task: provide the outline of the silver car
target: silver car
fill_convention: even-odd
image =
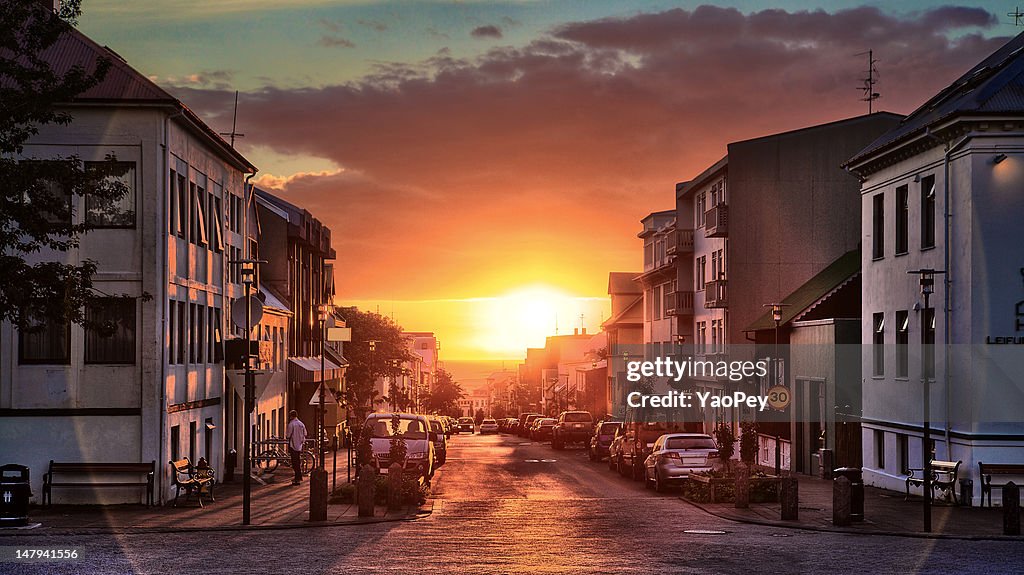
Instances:
[[[711,436],[705,434],[685,433],[663,434],[656,440],[652,452],[645,461],[645,485],[652,486],[659,492],[665,491],[669,483],[684,481],[689,475],[714,469],[719,466],[718,459],[719,452],[715,443]]]

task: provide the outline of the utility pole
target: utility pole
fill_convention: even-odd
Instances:
[[[869,114],[873,114],[873,101],[880,98],[880,94],[875,91],[874,87],[877,82],[878,71],[874,65],[879,61],[873,58],[873,50],[867,50],[869,51],[855,54],[859,56],[867,54],[868,58],[868,64],[867,77],[861,79],[863,85],[857,88],[862,91],[863,96],[860,100],[868,102]]]
[[[238,92],[236,89],[235,93],[233,117],[232,124],[232,128],[230,132],[220,132],[219,134],[223,136],[230,136],[230,146],[234,149],[235,143],[235,137],[244,137],[245,135],[236,131],[237,121],[238,99]]]

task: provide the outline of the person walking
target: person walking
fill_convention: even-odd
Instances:
[[[294,471],[293,485],[297,485],[301,483],[302,479],[301,464],[301,455],[307,435],[307,431],[305,425],[298,419],[296,410],[289,411],[289,421],[286,432],[286,438],[288,442],[288,448],[291,459],[291,464]]]

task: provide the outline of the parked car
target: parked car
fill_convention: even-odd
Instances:
[[[595,426],[594,431],[587,446],[588,456],[592,461],[598,461],[609,455],[609,449],[617,431],[622,425],[622,421],[603,420]]]
[[[431,426],[431,431],[435,432],[431,435],[431,440],[434,445],[436,464],[436,468],[441,466],[446,462],[447,442],[447,437],[444,426],[440,418],[431,415],[428,419]]]
[[[559,416],[556,424],[552,431],[552,448],[556,450],[562,449],[567,445],[575,443],[586,445],[592,436],[594,424],[592,415],[586,411],[564,411]]]
[[[518,435],[522,437],[529,437],[529,433],[532,420],[537,417],[541,417],[541,414],[537,413],[524,413],[519,416],[518,420],[519,424],[517,430]]]
[[[469,417],[461,417],[458,421],[458,425],[456,429],[457,433],[466,433],[473,434],[475,431],[475,423],[473,418]]]
[[[496,420],[490,418],[486,418],[481,421],[480,427],[480,434],[498,433],[498,426]]]
[[[540,418],[536,420],[531,436],[534,441],[540,441],[551,440],[552,436],[552,432],[557,423],[558,420],[553,418]]]
[[[364,427],[369,429],[371,446],[373,455],[372,464],[381,474],[386,474],[390,463],[389,458],[391,438],[401,436],[406,441],[407,455],[405,470],[415,472],[425,480],[429,480],[433,475],[435,468],[435,453],[433,441],[436,437],[426,416],[406,413],[374,413],[367,416]],[[393,424],[397,419],[397,433],[395,432]]]
[[[702,432],[702,420],[695,410],[669,410],[661,409],[653,410],[635,409],[627,411],[626,418],[619,432],[621,439],[615,450],[616,457],[615,461],[616,467],[621,475],[630,477],[638,482],[644,478],[644,463],[650,453],[658,437],[667,433]]]
[[[711,436],[704,434],[683,433],[679,434],[664,434],[657,439],[650,454],[645,461],[645,486],[653,486],[659,492],[664,492],[669,483],[685,480],[691,474],[711,470],[718,466],[719,454],[717,447]]]

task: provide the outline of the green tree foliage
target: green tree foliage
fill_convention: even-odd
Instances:
[[[756,460],[758,448],[758,428],[756,423],[751,421],[745,421],[741,423],[740,450],[740,457],[743,462],[749,466],[752,466]]]
[[[377,378],[398,376],[401,372],[401,367],[397,363],[413,359],[402,333],[402,328],[389,318],[375,313],[362,311],[354,307],[340,309],[348,327],[352,329],[352,341],[345,345],[344,355],[350,361],[346,373],[346,401],[355,410],[358,420],[362,420],[371,409],[372,404],[377,399],[373,383]],[[371,341],[375,342],[371,351]]]
[[[442,368],[438,368],[434,384],[425,401],[425,409],[430,413],[455,416],[459,415],[458,401],[463,398],[465,394],[460,384],[453,379],[451,373]]]
[[[129,189],[116,179],[127,169],[112,156],[87,168],[77,156],[35,158],[25,152],[25,146],[44,124],[69,125],[73,119],[66,103],[104,79],[111,62],[102,58],[90,70],[77,66],[65,71],[55,70],[43,56],[70,29],[80,14],[80,0],[64,0],[59,14],[53,14],[35,0],[0,0],[0,266],[5,278],[0,284],[0,318],[25,328],[50,320],[85,323],[84,306],[102,296],[93,290],[92,277],[97,269],[97,262],[62,263],[72,258],[51,254],[73,250],[90,227],[81,217],[75,224],[72,200],[88,195],[92,205],[113,206]]]

